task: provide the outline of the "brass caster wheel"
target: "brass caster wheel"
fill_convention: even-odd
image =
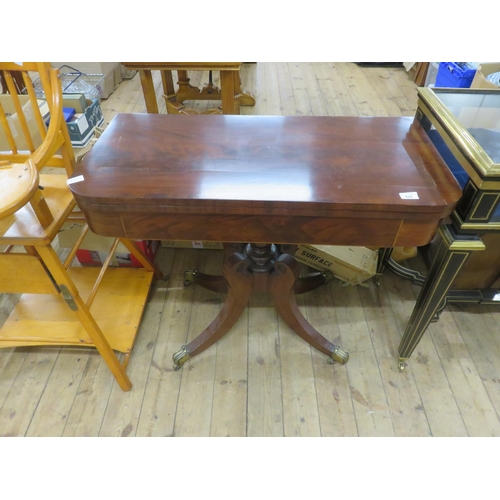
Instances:
[[[180,350],[174,354],[172,358],[174,363],[174,371],[178,371],[182,366],[190,357],[189,353],[187,351],[186,346],[182,346]]]
[[[349,358],[349,353],[343,350],[339,347],[337,346],[331,355],[331,356],[328,361],[329,364],[338,363],[344,365],[348,362]]]
[[[403,359],[400,359],[399,361],[398,368],[399,372],[404,372],[407,365]]]
[[[184,281],[183,283],[184,287],[190,286],[194,283],[195,277],[198,272],[198,270],[194,269],[189,269],[185,271]]]

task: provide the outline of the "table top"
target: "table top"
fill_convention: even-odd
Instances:
[[[461,195],[460,188],[419,123],[408,117],[293,117],[271,116],[186,116],[131,114],[118,114],[76,170],[75,175],[83,175],[84,181],[70,185],[77,202],[89,218],[98,211],[104,218],[113,213],[162,214],[181,216],[270,216],[327,218],[341,217],[393,219],[400,224],[405,220],[438,221],[450,214]],[[213,234],[196,233],[208,239],[221,238]]]

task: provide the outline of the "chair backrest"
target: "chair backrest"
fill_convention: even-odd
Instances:
[[[53,68],[47,63],[21,63],[0,63],[0,72],[9,94],[0,94],[0,189],[0,245],[34,245],[52,241],[66,218],[76,204],[64,180],[73,173],[75,159],[67,127],[63,117],[62,87],[58,77],[59,71]],[[38,99],[32,79],[38,75],[35,86],[42,88],[45,100]],[[50,112],[50,121],[47,129],[44,114],[39,110],[45,106]],[[44,170],[44,167],[58,167],[65,170],[67,175],[57,175],[54,169]],[[18,94],[20,84],[24,83],[23,94]]]
[[[23,163],[29,159],[33,160],[39,172],[45,166],[65,168],[68,176],[73,173],[75,158],[66,124],[62,118],[62,88],[58,77],[59,71],[51,67],[50,63],[18,63],[0,62],[0,76],[4,94],[0,94],[0,161],[9,161],[13,163]],[[48,130],[45,124],[45,110],[50,111],[50,116],[55,117],[56,121],[51,119]]]

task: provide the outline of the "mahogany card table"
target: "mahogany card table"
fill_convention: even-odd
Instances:
[[[268,292],[286,323],[308,343],[328,356],[330,362],[347,363],[348,354],[325,338],[310,325],[297,307],[294,294],[310,290],[322,281],[314,278],[299,278],[299,266],[287,248],[295,244],[348,245],[373,246],[382,248],[380,270],[394,246],[421,246],[430,243],[439,228],[443,246],[419,296],[399,348],[400,368],[413,351],[439,307],[463,261],[460,243],[443,223],[460,199],[461,189],[418,121],[408,117],[291,117],[275,116],[118,114],[74,173],[81,181],[72,183],[70,187],[92,230],[101,235],[134,239],[226,241],[222,276],[216,277],[194,272],[194,280],[207,288],[227,293],[227,298],[218,316],[200,335],[173,356],[176,368],[216,342],[232,327],[245,308],[252,292]]]

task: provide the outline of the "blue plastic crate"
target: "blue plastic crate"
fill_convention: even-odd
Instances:
[[[470,88],[473,79],[477,70],[467,65],[467,63],[445,62],[440,62],[435,84],[435,87],[454,88]]]

